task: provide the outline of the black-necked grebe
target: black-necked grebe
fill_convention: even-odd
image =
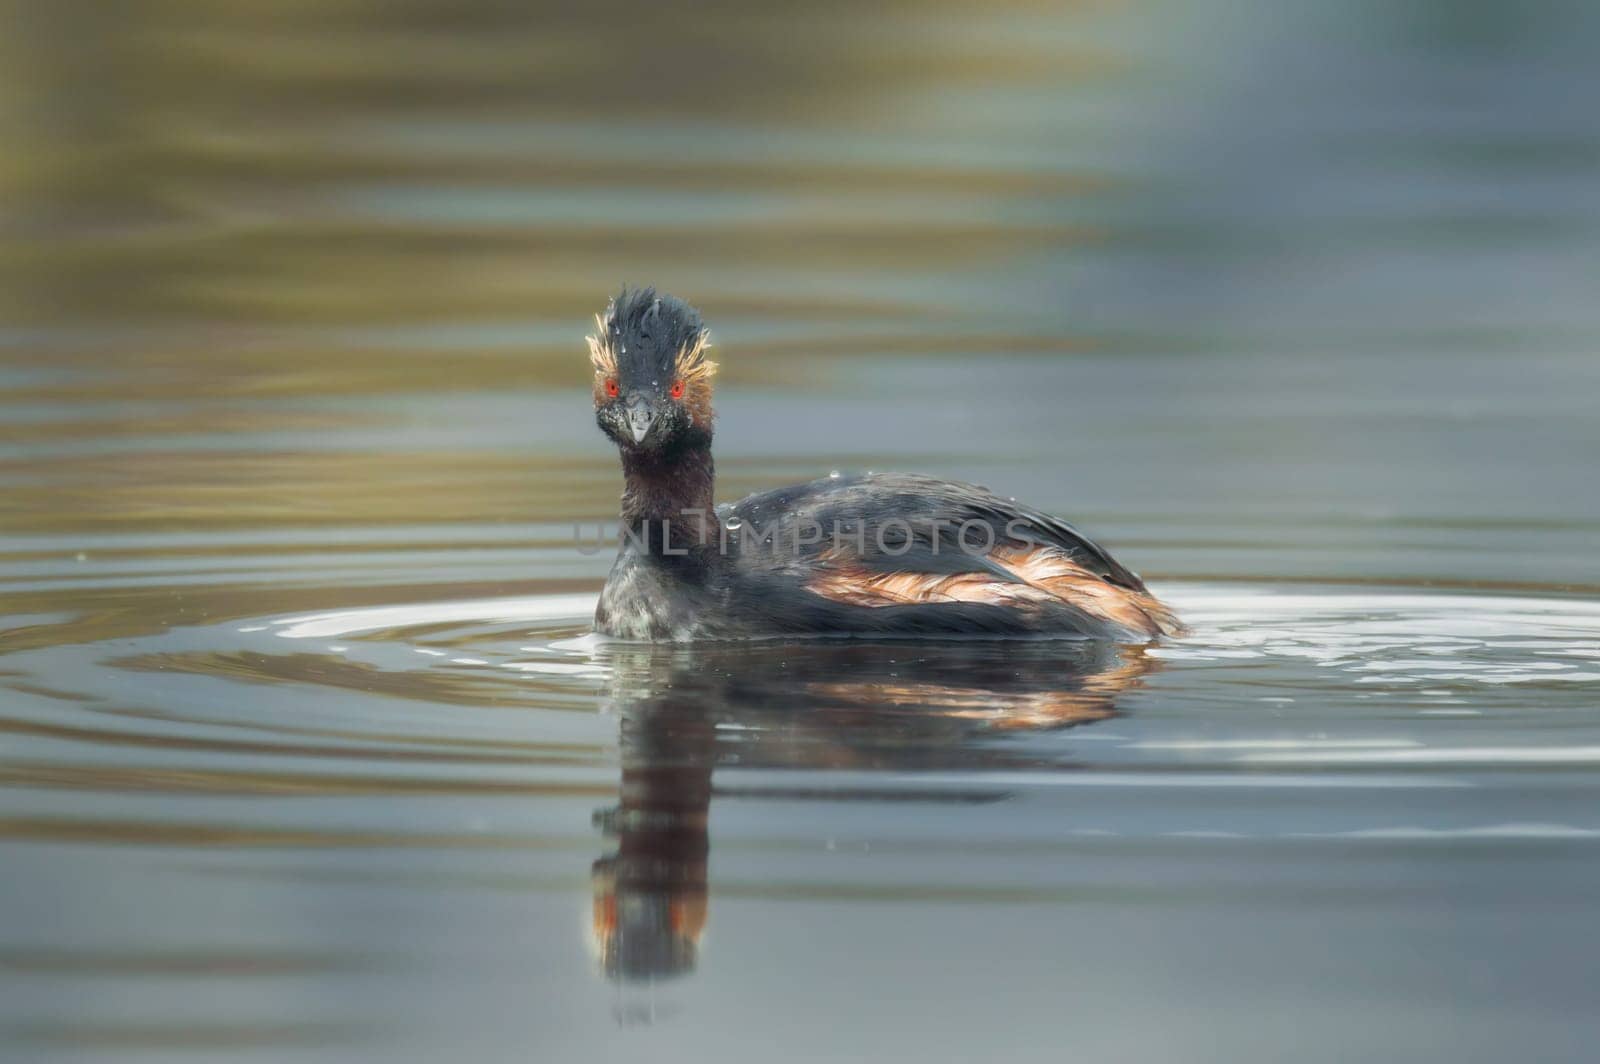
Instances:
[[[1075,529],[1043,512],[1015,504],[980,487],[904,473],[835,476],[755,495],[717,508],[714,503],[712,380],[716,364],[707,359],[708,333],[690,305],[647,288],[622,291],[597,319],[598,335],[589,338],[597,424],[619,447],[625,482],[621,503],[622,544],[597,606],[594,625],[601,634],[634,640],[677,641],[809,635],[857,636],[1056,635],[1142,642],[1181,630],[1174,613],[1148,592],[1140,579]]]

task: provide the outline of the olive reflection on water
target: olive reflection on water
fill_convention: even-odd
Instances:
[[[969,786],[959,789],[810,787],[802,776],[790,787],[714,788],[715,767],[912,772],[1037,767],[1040,759],[985,740],[1016,731],[1064,728],[1114,717],[1117,697],[1135,687],[1159,664],[1140,650],[1099,643],[1001,643],[977,641],[939,644],[758,644],[704,648],[613,646],[610,708],[619,718],[622,768],[619,805],[595,812],[595,824],[616,846],[592,868],[594,942],[604,976],[622,984],[683,975],[695,969],[708,914],[709,809],[713,796],[801,800],[866,800],[965,803],[1004,800],[1006,791]]]

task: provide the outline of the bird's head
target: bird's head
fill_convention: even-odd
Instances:
[[[598,426],[624,451],[665,455],[688,445],[709,444],[712,433],[712,379],[717,365],[706,358],[709,337],[698,312],[685,302],[649,289],[623,289],[596,318],[598,333],[587,338],[594,371],[593,395]]]

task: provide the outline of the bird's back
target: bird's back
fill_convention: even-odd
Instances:
[[[1140,641],[1181,630],[1174,613],[1148,593],[1141,580],[1103,549],[1064,522],[973,485],[910,474],[869,474],[827,478],[753,495],[718,510],[724,527],[721,601],[729,634],[949,635],[1078,635]]]

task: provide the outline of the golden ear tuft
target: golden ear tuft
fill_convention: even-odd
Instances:
[[[617,371],[616,356],[609,343],[609,333],[601,316],[597,314],[595,318],[598,334],[586,337],[593,366],[597,372],[614,375]]]
[[[711,345],[709,332],[703,328],[692,340],[681,349],[675,360],[675,374],[684,381],[686,387],[703,384],[708,384],[718,368],[717,364],[706,357],[706,351]]]

